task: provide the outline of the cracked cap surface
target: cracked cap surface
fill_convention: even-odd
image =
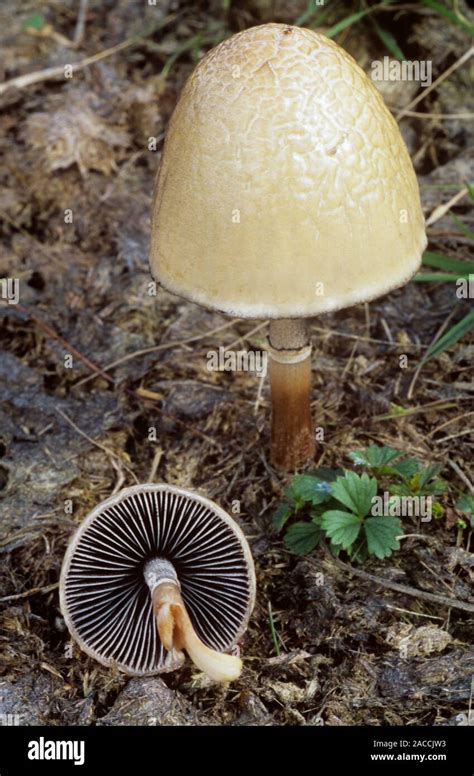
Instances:
[[[375,86],[347,52],[324,36],[309,30],[280,24],[269,24],[248,29],[222,42],[199,63],[186,84],[170,122],[156,185],[153,213],[151,264],[154,277],[168,290],[204,306],[238,316],[256,318],[305,317],[367,301],[406,283],[418,268],[427,241],[416,176],[400,131]]]

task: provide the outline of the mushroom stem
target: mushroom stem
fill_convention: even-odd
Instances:
[[[298,469],[314,457],[315,451],[315,444],[310,403],[311,373],[311,347],[308,336],[306,321],[299,319],[285,319],[271,322],[269,334],[269,369],[271,389],[272,417],[271,460],[276,468],[287,471]]]
[[[179,582],[168,579],[156,585],[153,591],[153,609],[156,616],[157,627],[161,642],[167,651],[180,651],[185,649],[191,659],[197,667],[212,679],[219,682],[228,682],[237,679],[240,675],[242,667],[242,661],[237,657],[221,653],[206,646],[197,635],[195,631],[187,611],[179,589]]]

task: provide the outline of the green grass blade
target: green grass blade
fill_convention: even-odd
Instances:
[[[279,656],[280,654],[280,648],[273,615],[272,606],[270,600],[268,602],[268,610],[270,630],[275,651],[276,655]]]
[[[311,20],[311,22],[308,26],[312,29],[321,24],[330,12],[334,10],[336,3],[331,3],[332,7],[328,7],[317,14],[318,8],[314,8],[313,0],[309,0],[307,9],[302,15],[295,20],[294,25],[297,26],[302,26]]]
[[[474,26],[470,24],[446,6],[436,0],[422,0],[423,5],[430,8],[446,18],[452,23],[460,27],[466,31],[472,36],[474,37]]]
[[[450,190],[454,190],[459,191],[459,184],[432,184],[420,183],[420,189],[431,189]],[[465,185],[473,202],[474,202],[474,184],[470,184],[466,182]]]
[[[474,310],[471,310],[463,319],[456,324],[430,347],[421,361],[421,364],[436,356],[457,342],[462,337],[466,334],[474,330]]]
[[[308,0],[307,7],[305,11],[294,21],[294,26],[302,26],[313,16],[315,12],[315,8],[313,4],[313,0]]]
[[[405,58],[404,54],[392,33],[381,27],[373,17],[371,17],[372,23],[380,39],[394,58],[402,62]]]
[[[337,23],[331,27],[324,33],[326,37],[331,38],[335,37],[336,35],[347,27],[357,22],[361,19],[366,16],[374,10],[372,9],[366,9],[352,14]]]
[[[422,259],[423,265],[455,273],[465,274],[474,273],[474,262],[465,261],[456,259],[428,251],[427,250],[424,254]]]
[[[311,22],[308,27],[313,30],[318,27],[320,27],[328,15],[331,10],[333,10],[333,7],[328,7],[327,9],[316,16]]]
[[[474,240],[474,232],[469,229],[454,213],[450,213],[451,218],[465,236],[470,240]]]

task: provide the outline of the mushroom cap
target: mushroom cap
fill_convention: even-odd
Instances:
[[[206,645],[221,652],[228,651],[239,639],[245,630],[255,602],[255,574],[251,553],[241,529],[223,509],[202,495],[165,484],[144,484],[125,489],[98,505],[78,528],[66,552],[60,577],[60,600],[61,610],[71,634],[84,651],[104,665],[113,666],[131,675],[148,675],[173,670],[183,661],[166,651],[160,642],[149,589],[144,578],[144,568],[149,561],[159,557],[172,563],[179,581],[184,602],[197,634]]]
[[[418,268],[426,239],[416,176],[399,128],[370,79],[345,50],[323,35],[302,28],[273,23],[247,29],[222,42],[200,62],[185,85],[169,125],[156,186],[153,211],[151,265],[154,278],[168,290],[203,306],[241,317],[272,318],[307,317],[370,300],[406,283]]]

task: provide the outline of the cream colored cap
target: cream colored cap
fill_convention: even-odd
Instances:
[[[427,241],[415,172],[397,125],[371,81],[348,53],[326,37],[309,30],[280,24],[269,24],[248,29],[221,43],[200,62],[186,84],[170,122],[156,186],[152,232],[151,266],[155,278],[168,290],[204,306],[238,316],[256,318],[306,317],[367,301],[404,284],[416,272]]]

